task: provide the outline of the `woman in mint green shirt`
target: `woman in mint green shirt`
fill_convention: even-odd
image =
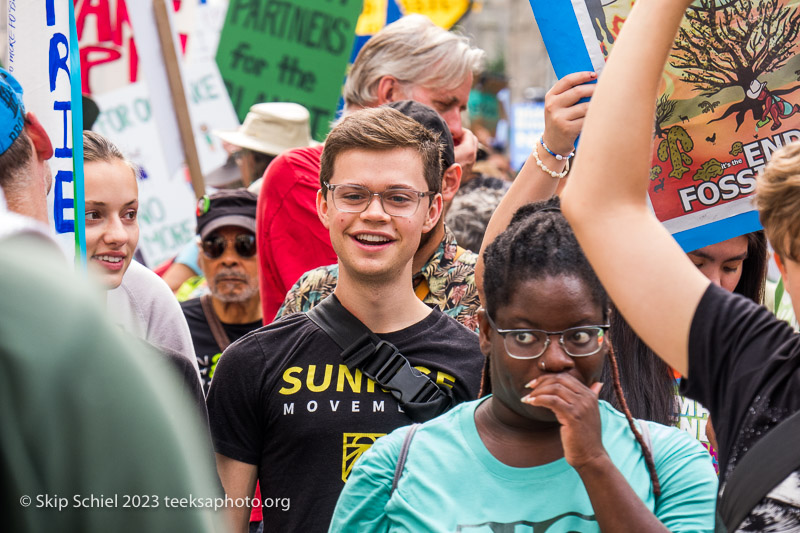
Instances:
[[[576,242],[556,199],[524,207],[514,216],[508,229],[486,250],[484,284],[486,309],[480,313],[481,346],[488,360],[484,391],[491,396],[463,405],[419,427],[411,441],[398,485],[392,490],[393,477],[408,428],[401,428],[379,441],[356,463],[337,505],[330,531],[462,531],[467,532],[530,531],[538,532],[713,531],[717,480],[708,454],[695,440],[676,428],[631,419],[596,397],[602,385],[598,381],[605,357],[614,361],[607,336],[608,298]]]

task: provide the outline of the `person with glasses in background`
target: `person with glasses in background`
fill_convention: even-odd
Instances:
[[[207,394],[218,361],[222,353],[229,344],[261,326],[261,308],[258,282],[255,234],[257,197],[244,188],[221,191],[199,199],[197,209],[198,263],[207,281],[209,292],[203,296],[182,302],[181,307],[189,327],[199,367],[204,390]]]
[[[339,499],[329,531],[564,531],[585,532],[608,531],[714,531],[716,476],[707,452],[695,440],[679,429],[631,418],[615,373],[614,385],[626,413],[617,411],[596,396],[603,384],[598,381],[606,358],[616,368],[613,352],[607,336],[610,302],[554,199],[521,207],[507,228],[485,251],[483,257],[485,308],[479,312],[481,348],[486,358],[481,399],[464,404],[420,426],[402,428],[379,440],[356,464]]]

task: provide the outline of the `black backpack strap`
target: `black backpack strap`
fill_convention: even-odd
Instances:
[[[222,324],[213,307],[211,295],[207,294],[200,297],[201,308],[209,325],[212,334],[221,352],[223,352],[231,343],[226,333]]]
[[[718,505],[719,511],[729,532],[736,531],[749,512],[774,488],[800,467],[800,432],[800,411],[798,411],[772,429],[749,450],[736,465],[725,486]]]
[[[353,315],[342,306],[335,295],[330,295],[307,313],[308,317],[317,325],[343,350],[341,354],[345,364],[350,370],[357,368],[389,392],[400,404],[404,411],[413,421],[422,422],[431,419],[448,410],[455,402],[450,390],[440,387],[426,375],[414,368],[393,344],[382,340]]]
[[[410,426],[408,431],[405,436],[398,458],[390,492],[390,496],[396,489],[403,471],[412,439],[420,424],[415,423]]]

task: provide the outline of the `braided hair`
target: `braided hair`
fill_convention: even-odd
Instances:
[[[484,253],[484,273],[485,309],[490,316],[496,316],[497,309],[508,301],[521,283],[528,280],[559,276],[575,277],[583,281],[588,288],[595,303],[603,309],[605,319],[607,319],[610,301],[603,287],[580,247],[569,224],[561,213],[559,197],[554,197],[548,200],[529,204],[519,209],[513,217],[507,229],[488,246]],[[652,483],[655,496],[660,496],[661,490],[651,451],[644,441],[627,406],[620,382],[617,361],[612,347],[608,352],[615,394],[633,433],[642,450]],[[491,393],[490,367],[488,356],[482,373],[481,396]]]

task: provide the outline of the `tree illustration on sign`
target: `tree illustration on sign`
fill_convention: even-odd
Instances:
[[[666,138],[660,142],[657,151],[657,156],[660,161],[665,162],[669,161],[672,169],[667,176],[677,179],[681,179],[685,173],[691,169],[687,166],[692,164],[693,160],[688,154],[694,147],[694,143],[692,139],[683,127],[679,126],[672,126],[668,131]]]
[[[693,180],[707,182],[724,174],[721,163],[717,160],[713,158],[704,163],[693,176]]]
[[[670,100],[670,94],[663,94],[657,101],[655,120],[655,135],[659,138],[664,138],[669,130],[669,128],[664,128],[663,125],[669,121],[673,114],[677,103],[673,100]]]
[[[712,113],[720,103],[719,101],[715,101],[711,102],[712,101],[701,101],[698,105],[703,113]]]
[[[783,5],[779,0],[700,0],[687,9],[686,18],[688,22],[680,28],[669,62],[675,68],[682,70],[682,80],[690,84],[705,97],[711,97],[728,87],[739,87],[742,92],[742,99],[730,105],[720,117],[709,122],[721,120],[736,113],[737,132],[749,110],[756,121],[763,115],[764,103],[745,94],[761,76],[779,69],[794,55],[800,30],[800,10]],[[800,89],[800,84],[787,89],[770,91],[774,97]]]

